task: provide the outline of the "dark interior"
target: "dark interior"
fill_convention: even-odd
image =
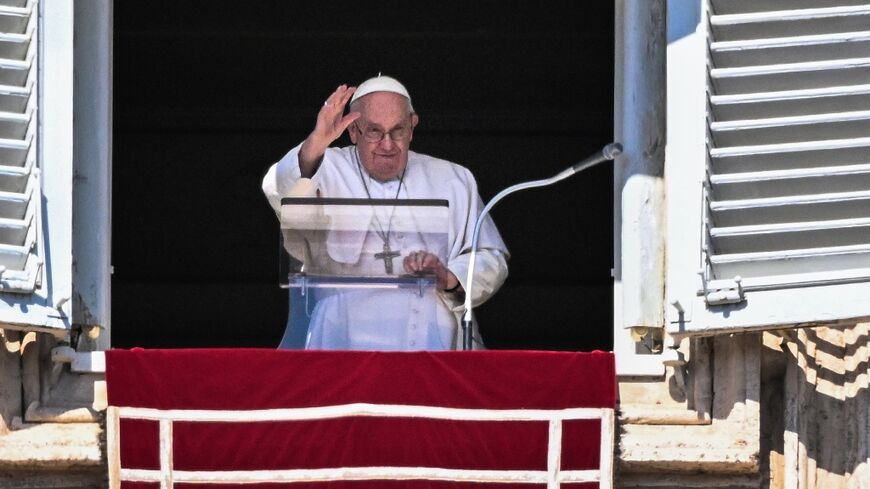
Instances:
[[[322,101],[340,83],[356,84],[380,72],[396,77],[409,88],[421,119],[411,148],[462,164],[475,173],[484,202],[514,183],[551,176],[613,140],[613,2],[508,2],[498,1],[384,2],[191,1],[114,2],[114,102],[112,347],[276,347],[287,317],[287,293],[278,287],[278,224],[259,187],[267,168],[309,133]],[[509,280],[494,298],[476,310],[487,346],[492,349],[612,350],[613,172],[606,163],[549,188],[529,190],[508,197],[493,210],[494,218],[512,254]]]

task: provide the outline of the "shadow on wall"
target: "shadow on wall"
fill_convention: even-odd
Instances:
[[[769,444],[762,444],[762,457],[767,459],[771,470],[771,487],[823,488],[828,489],[860,487],[861,481],[870,481],[870,414],[870,405],[868,393],[870,358],[870,322],[843,328],[818,327],[784,331],[778,337],[780,349],[766,348],[764,354],[776,357],[773,368],[763,378],[762,414],[762,440]],[[772,342],[764,341],[770,347]]]

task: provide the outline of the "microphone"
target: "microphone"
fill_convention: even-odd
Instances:
[[[472,346],[472,298],[473,278],[480,228],[485,217],[492,208],[504,197],[519,190],[548,186],[565,179],[573,175],[603,162],[612,160],[622,153],[622,144],[613,141],[594,154],[578,162],[554,176],[546,179],[531,181],[514,185],[499,192],[482,210],[476,221],[472,237],[471,252],[466,280],[466,285],[463,317],[461,321],[461,325],[463,332],[463,350],[470,350]]]

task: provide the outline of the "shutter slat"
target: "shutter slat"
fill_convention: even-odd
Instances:
[[[800,36],[784,38],[772,38],[719,42],[711,44],[710,49],[715,65],[720,68],[732,68],[764,65],[774,59],[783,64],[842,59],[859,58],[866,55],[870,46],[870,32],[849,32],[811,36]]]
[[[870,188],[870,164],[838,167],[786,170],[765,172],[713,175],[709,179],[715,200],[754,199],[818,194],[822,190],[840,192],[859,191]]]
[[[787,23],[792,26],[796,21],[831,18],[840,20],[844,17],[851,17],[870,14],[870,7],[862,2],[860,4],[848,6],[842,5],[830,7],[806,8],[799,8],[759,11],[749,11],[743,10],[738,13],[726,14],[727,6],[719,2],[714,2],[716,12],[709,18],[712,26],[723,26],[747,24],[756,24],[767,22]],[[714,33],[717,40],[721,37]],[[788,6],[797,6],[789,2]],[[787,29],[789,33],[794,29]]]
[[[786,287],[811,282],[824,274],[826,280],[853,280],[870,277],[870,56],[870,6],[865,2],[831,1],[710,1],[708,80],[709,103],[706,235],[707,269],[704,275],[710,280],[728,280],[740,275],[744,287]]]
[[[711,202],[710,211],[714,221],[720,226],[751,225],[769,223],[774,224],[807,220],[816,221],[828,219],[833,220],[859,218],[867,215],[867,210],[870,206],[870,191],[851,192],[820,194],[726,201]]]
[[[773,117],[720,122],[715,122],[711,124],[711,129],[715,131],[724,131],[747,130],[763,128],[773,128],[793,126],[800,126],[812,124],[831,124],[843,122],[864,121],[870,118],[870,111],[853,111],[847,112],[812,114],[800,115],[784,117]],[[5,116],[0,112],[0,120]]]
[[[710,153],[711,159],[710,163],[711,169],[715,174],[740,173],[756,171],[769,171],[796,168],[808,168],[839,165],[863,164],[870,161],[870,139],[864,140],[860,138],[851,140],[823,141],[815,141],[807,143],[794,143],[775,145],[760,145],[752,147],[711,148]]]
[[[0,0],[0,5],[7,7],[11,7],[22,8],[26,6],[29,0]]]
[[[723,279],[738,276],[745,278],[750,277],[784,276],[790,274],[802,274],[806,273],[857,270],[861,269],[861,274],[870,269],[870,245],[852,245],[836,247],[738,253],[715,255],[710,258],[716,273],[713,277]],[[847,273],[844,275],[858,277],[863,275]],[[781,285],[789,285],[784,280]]]
[[[36,2],[28,2],[28,6],[18,5],[6,5],[0,6],[0,32],[12,34],[21,34],[25,33],[35,17],[32,13]],[[12,2],[17,4],[18,2]]]
[[[846,137],[858,138],[870,133],[870,111],[816,114],[748,120],[725,121],[711,124],[710,129],[718,147],[802,142],[816,140],[827,140]]]
[[[0,1],[0,266],[4,267],[0,282],[0,290],[7,292],[30,293],[40,281],[41,265],[37,243],[40,228],[40,209],[41,190],[35,163],[36,155],[36,65],[37,47],[36,38],[36,1]]]
[[[26,113],[0,112],[0,138],[13,139],[25,139],[31,122],[32,114]]]
[[[785,1],[781,0],[717,0],[711,2],[712,6],[712,13],[722,15],[728,15],[749,14],[754,13],[761,14],[766,12],[781,11],[789,11],[805,9],[815,9],[830,8],[852,6],[859,6],[867,2],[864,0],[789,0]]]
[[[35,93],[31,86],[18,87],[6,85],[0,85],[0,111],[13,112],[23,112],[30,103],[32,96],[31,94]]]
[[[31,185],[22,193],[6,192],[0,191],[0,215],[14,219],[23,218],[30,202],[33,189]]]
[[[715,68],[710,70],[710,76],[713,81],[717,94],[727,94],[806,89],[855,84],[864,84],[870,77],[870,58],[863,57],[822,61],[813,61],[797,63],[781,63],[755,66],[728,68]]]
[[[755,13],[727,15],[714,15],[709,18],[714,38],[719,42],[810,35],[820,33],[838,33],[859,31],[864,29],[870,20],[870,6],[863,5],[820,8],[811,8],[795,10],[757,12]]]
[[[747,119],[756,119],[797,116],[830,112],[841,112],[870,110],[870,85],[855,85],[857,86],[825,87],[814,89],[713,96],[709,99],[715,120],[723,122]]]
[[[811,247],[828,247],[857,245],[870,242],[870,217],[840,220],[778,223],[710,228],[710,234],[716,244],[715,254],[729,254],[727,253],[778,251],[794,249],[807,249]]]
[[[711,158],[724,158],[737,156],[752,155],[777,154],[790,153],[789,158],[801,157],[798,153],[826,150],[849,150],[854,148],[863,149],[870,147],[870,138],[854,138],[850,139],[813,141],[779,144],[764,144],[751,146],[711,148],[710,153]]]
[[[17,59],[22,60],[26,59],[29,49],[31,39],[31,35],[27,34],[16,34],[2,33],[0,36],[0,58],[7,59]]]
[[[23,245],[26,238],[27,232],[31,224],[32,216],[28,216],[28,218],[22,219],[10,219],[0,218],[0,242],[9,243],[19,243]]]
[[[794,273],[783,275],[768,275],[761,277],[748,277],[742,278],[742,287],[747,291],[776,289],[788,287],[838,284],[863,281],[863,277],[870,276],[870,268],[863,269],[857,268],[849,268],[842,270],[826,271],[822,272],[816,271],[808,273]],[[709,284],[711,289],[726,288],[732,284],[732,280],[711,280]]]

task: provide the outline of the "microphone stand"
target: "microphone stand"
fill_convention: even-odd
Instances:
[[[492,208],[504,197],[517,191],[532,188],[548,186],[605,161],[612,160],[622,153],[622,145],[616,141],[607,145],[603,149],[566,169],[554,176],[546,179],[532,181],[516,184],[501,191],[485,206],[478,217],[473,230],[471,252],[466,280],[466,285],[463,316],[461,322],[463,333],[463,350],[471,350],[472,344],[472,298],[473,278],[480,228],[484,218]]]

